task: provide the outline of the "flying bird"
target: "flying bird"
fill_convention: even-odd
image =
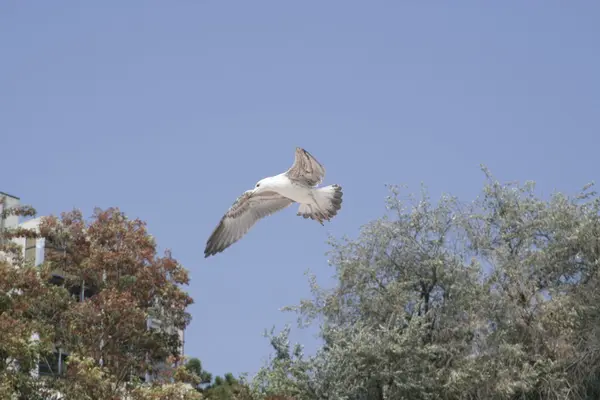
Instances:
[[[295,203],[299,203],[297,215],[317,221],[322,225],[324,220],[330,221],[341,208],[343,192],[342,187],[336,184],[322,187],[316,187],[322,182],[325,175],[325,168],[307,151],[297,146],[295,153],[295,159],[293,165],[285,172],[271,177],[267,177],[258,181],[253,189],[245,191],[233,204],[221,219],[207,241],[204,253],[205,258],[223,251],[242,238],[258,220],[282,210]]]

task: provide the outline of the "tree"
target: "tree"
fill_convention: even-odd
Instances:
[[[188,283],[187,271],[166,251],[163,257],[157,256],[155,240],[146,232],[145,223],[137,219],[131,221],[115,207],[104,211],[96,210],[90,222],[86,221],[78,210],[60,215],[42,218],[38,232],[18,229],[0,233],[6,259],[0,263],[0,325],[8,327],[0,339],[0,362],[16,364],[15,369],[0,368],[0,388],[29,399],[29,393],[39,392],[41,386],[72,398],[85,399],[116,398],[128,393],[136,399],[150,399],[169,398],[169,393],[188,391],[186,399],[199,398],[197,392],[177,382],[186,377],[181,368],[180,340],[177,330],[186,328],[190,318],[186,308],[193,300],[179,287]],[[27,266],[19,256],[18,249],[5,239],[24,236],[43,237],[46,243],[45,262],[39,267]],[[142,386],[138,379],[147,371],[158,378],[166,370],[169,376],[162,376],[158,384]],[[37,362],[50,368],[50,375],[41,380],[30,378],[30,371],[37,369]],[[53,369],[56,351],[69,356],[60,372]],[[29,207],[3,211],[33,216],[36,212]],[[160,329],[148,328],[149,316],[158,324]],[[61,279],[57,279],[55,272],[60,272]]]
[[[330,256],[338,281],[332,290],[321,289],[311,276],[312,298],[287,309],[298,313],[301,325],[319,320],[323,346],[314,356],[305,357],[299,345],[290,350],[288,338],[289,327],[279,334],[269,335],[275,354],[253,379],[252,386],[255,399],[270,395],[282,395],[304,399],[588,399],[600,397],[600,220],[600,201],[589,185],[574,198],[559,193],[546,200],[535,196],[535,185],[499,184],[486,169],[487,182],[480,197],[468,205],[446,195],[434,205],[424,191],[419,199],[411,197],[407,203],[400,200],[398,188],[392,187],[387,203],[389,214],[363,227],[357,240],[333,241]]]
[[[201,361],[197,358],[190,358],[184,365],[185,370],[193,376],[186,378],[186,381],[193,385],[203,396],[204,399],[221,400],[251,400],[249,389],[245,382],[238,380],[230,373],[225,374],[224,377],[218,376],[213,379],[211,373],[203,369]]]
[[[184,366],[187,371],[197,377],[195,387],[200,391],[212,382],[212,374],[207,371],[203,369],[201,361],[197,358],[190,358],[185,364]]]
[[[36,232],[18,228],[6,229],[0,229],[0,333],[0,393],[11,398],[26,399],[42,399],[52,395],[32,374],[37,368],[37,361],[51,352],[53,327],[45,317],[49,301],[59,309],[64,303],[61,288],[46,285],[38,270],[31,265],[26,265],[21,254],[21,249],[11,239],[17,237],[37,237]],[[0,221],[11,215],[22,216],[35,216],[35,210],[27,206],[9,208],[1,207]],[[0,205],[4,206],[4,198],[0,198]],[[37,340],[33,334],[38,333]]]
[[[217,376],[212,384],[209,385],[204,391],[204,395],[206,399],[215,400],[250,400],[249,388],[242,382],[236,379],[231,373],[227,373],[223,378]]]

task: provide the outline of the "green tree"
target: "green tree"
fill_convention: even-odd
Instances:
[[[185,369],[190,373],[197,377],[197,383],[194,385],[200,392],[203,387],[205,387],[212,382],[212,374],[207,371],[203,369],[201,361],[197,358],[190,358],[185,364]]]
[[[206,387],[203,393],[206,399],[215,400],[250,400],[250,392],[247,385],[234,377],[231,373],[226,373],[223,378],[219,376],[215,377],[214,382]]]
[[[11,398],[37,400],[53,395],[33,374],[37,369],[38,361],[51,354],[53,327],[48,317],[52,307],[61,308],[64,304],[64,294],[60,288],[47,285],[37,268],[25,263],[19,246],[10,240],[19,237],[37,237],[36,232],[20,228],[0,229],[0,333],[0,393]],[[5,199],[0,196],[0,220],[12,215],[23,217],[35,215],[35,210],[29,206],[14,207],[9,209],[4,207]],[[34,334],[39,333],[37,339]]]
[[[190,383],[202,394],[204,399],[223,400],[251,400],[249,389],[246,383],[237,379],[230,373],[225,374],[224,377],[218,376],[213,379],[211,373],[203,369],[201,361],[197,358],[189,358],[184,365],[185,370],[194,377],[188,377],[186,381]]]
[[[333,289],[321,289],[313,276],[310,281],[314,297],[288,309],[297,312],[301,325],[319,320],[323,346],[314,356],[306,357],[299,346],[291,348],[288,339],[289,327],[279,334],[269,334],[275,353],[252,381],[254,397],[282,395],[303,399],[594,399],[600,397],[600,224],[600,201],[589,185],[577,196],[571,197],[558,193],[545,200],[536,195],[534,185],[500,184],[486,171],[487,182],[480,196],[472,203],[463,203],[454,197],[444,196],[434,205],[424,190],[420,197],[402,201],[395,186],[387,200],[388,214],[364,226],[358,238],[332,242],[330,261],[336,272],[337,284]]]

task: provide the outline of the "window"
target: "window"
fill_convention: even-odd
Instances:
[[[63,284],[65,280],[62,276],[56,273],[53,273],[49,280],[50,283],[55,285],[59,286]]]
[[[60,375],[66,373],[66,363],[65,363],[68,358],[68,354],[64,353],[60,349],[45,357],[40,356],[39,367],[39,376]]]
[[[79,302],[89,298],[96,294],[97,292],[94,288],[84,284],[83,283],[83,287],[80,283],[79,285],[75,285],[70,287],[69,291],[72,296]]]

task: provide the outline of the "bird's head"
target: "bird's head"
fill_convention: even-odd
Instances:
[[[253,190],[255,193],[269,190],[272,182],[271,183],[272,179],[271,177],[267,177],[267,178],[262,179],[256,183],[254,190]]]

